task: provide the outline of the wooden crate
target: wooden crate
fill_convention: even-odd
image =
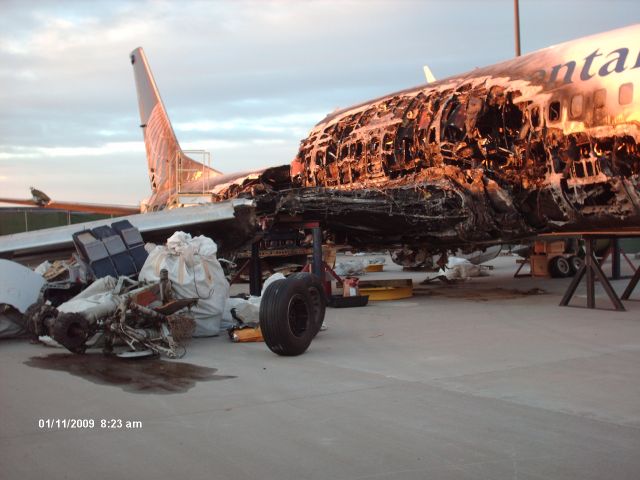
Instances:
[[[564,253],[565,248],[565,244],[564,240],[557,240],[553,241],[534,241],[534,254],[559,254]]]
[[[545,254],[540,254],[538,255],[531,255],[530,258],[531,276],[536,277],[549,277],[550,275],[548,267],[549,261],[549,257]]]

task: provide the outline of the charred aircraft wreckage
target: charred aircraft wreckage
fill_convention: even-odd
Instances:
[[[142,48],[131,53],[152,194],[141,206],[144,213],[127,217],[149,241],[163,241],[177,228],[205,233],[216,240],[223,255],[249,245],[260,235],[273,230],[287,218],[318,221],[336,244],[346,244],[359,248],[390,248],[403,263],[428,252],[469,251],[525,239],[542,232],[640,227],[640,198],[638,191],[640,164],[640,96],[636,90],[640,72],[640,24],[564,43],[493,65],[396,93],[331,113],[313,128],[290,165],[226,175],[189,157],[180,147]],[[0,255],[13,257],[70,245],[69,226],[53,230],[0,237]],[[182,209],[177,207],[203,204],[207,207]]]
[[[277,221],[282,215],[320,221],[336,242],[361,247],[386,247],[404,252],[404,260],[420,251],[441,252],[457,248],[475,250],[491,245],[513,242],[546,231],[629,227],[640,225],[638,188],[640,164],[639,141],[640,99],[634,89],[640,76],[640,24],[547,48],[521,57],[383,97],[330,114],[313,128],[290,165],[236,175],[223,175],[211,169],[204,189],[216,202],[245,196],[255,202],[258,216]],[[183,167],[191,161],[180,150],[159,97],[148,104],[144,91],[158,92],[141,49],[132,53],[151,175],[159,158],[165,158],[165,178],[170,178],[172,153],[180,157]],[[154,194],[149,205],[152,210],[165,207],[169,192],[153,178]]]
[[[485,249],[493,245],[518,242],[543,232],[637,228],[640,224],[640,96],[636,91],[640,74],[640,24],[562,44],[487,67],[389,95],[330,114],[313,128],[290,165],[226,175],[192,159],[180,148],[143,51],[138,47],[131,54],[147,157],[152,194],[142,205],[144,213],[127,217],[149,241],[165,240],[176,227],[209,235],[219,244],[221,256],[259,242],[268,249],[270,235],[278,245],[277,232],[308,221],[319,222],[332,243],[363,248],[389,248],[398,264],[413,265],[434,254]],[[289,298],[297,298],[311,309],[295,318],[313,318],[313,328],[301,328],[309,342],[321,324],[323,286],[293,276],[265,293],[272,318],[290,313]],[[0,238],[0,254],[64,246],[74,226]],[[132,302],[121,305],[108,325],[127,337]],[[282,330],[263,327],[266,341],[282,351]],[[172,356],[176,352],[164,329],[159,337]],[[307,347],[298,343],[285,351],[301,353]],[[146,311],[148,325],[157,326],[157,317]],[[311,289],[316,292],[315,300],[306,298]],[[173,208],[202,203],[192,208]]]

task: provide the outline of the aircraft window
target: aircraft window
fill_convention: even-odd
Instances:
[[[362,156],[363,150],[363,143],[360,141],[359,140],[356,144],[356,150],[355,154],[356,158],[360,158]]]
[[[594,106],[596,109],[604,107],[606,102],[606,90],[604,89],[600,89],[595,92],[594,97]]]
[[[536,106],[531,109],[531,125],[534,127],[539,127],[540,125],[540,113],[539,108],[540,107]]]
[[[327,150],[327,154],[326,158],[327,164],[334,162],[336,159],[337,148],[335,144],[331,143],[328,147]]]
[[[559,101],[550,102],[548,114],[549,121],[557,121],[560,119],[561,113],[561,105]]]
[[[571,100],[570,110],[570,114],[572,118],[576,118],[581,116],[583,111],[583,96],[580,94],[573,96]]]
[[[394,140],[394,136],[390,133],[386,133],[383,138],[383,146],[382,144],[383,152],[383,156],[386,161],[388,165],[394,165],[396,162],[395,157],[393,153]]]
[[[595,91],[593,103],[594,103],[594,122],[599,123],[603,122],[606,116],[605,103],[606,105],[606,89],[600,89]]]
[[[341,150],[341,158],[345,158],[349,156],[349,147],[348,145],[344,145]]]
[[[383,142],[383,151],[388,152],[392,151],[393,147],[394,140],[392,134],[387,133],[384,137]]]
[[[412,154],[411,149],[413,142],[414,141],[410,138],[405,138],[403,139],[404,161],[406,162],[410,161],[412,158]]]
[[[625,105],[631,103],[633,98],[633,83],[626,83],[621,85],[619,89],[619,105]]]
[[[378,138],[375,138],[375,137],[370,140],[369,145],[369,152],[371,155],[375,155],[378,153],[379,149],[379,142]]]

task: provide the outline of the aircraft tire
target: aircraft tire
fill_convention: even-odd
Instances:
[[[300,272],[287,277],[289,278],[305,282],[307,286],[314,312],[313,326],[315,330],[314,337],[319,332],[324,320],[326,309],[327,300],[323,284],[315,274],[304,272]]]
[[[571,270],[571,276],[573,276],[581,269],[584,264],[584,259],[576,255],[573,255],[568,258]]]
[[[73,353],[84,353],[86,346],[85,344],[89,337],[90,330],[89,323],[83,315],[78,313],[62,313],[56,320],[52,328],[52,338]]]
[[[259,321],[262,334],[269,349],[279,355],[283,348],[277,340],[277,333],[275,329],[275,322],[271,320],[274,315],[274,304],[281,286],[285,282],[285,278],[281,280],[277,280],[270,284],[265,290],[262,295],[259,312]]]
[[[302,278],[291,278],[275,282],[266,289],[263,295],[259,315],[261,331],[268,348],[275,353],[282,356],[298,356],[306,351],[317,332],[316,325],[314,303],[310,297],[307,280]]]
[[[569,261],[565,257],[561,256],[555,256],[549,263],[549,269],[550,273],[553,278],[565,278],[571,275],[571,267]]]

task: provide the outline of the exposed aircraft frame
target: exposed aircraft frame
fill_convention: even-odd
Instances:
[[[633,26],[549,48],[496,65],[396,93],[333,113],[318,124],[303,141],[288,173],[285,167],[264,172],[258,182],[241,189],[276,214],[299,215],[321,221],[347,243],[365,246],[408,246],[431,249],[476,248],[491,244],[513,242],[546,231],[636,227],[640,222],[639,172],[640,102],[633,88],[640,77],[640,53],[632,47],[640,36],[640,26]],[[225,199],[239,194],[237,189],[217,194]]]
[[[640,24],[562,44],[473,71],[388,95],[328,115],[302,140],[298,154],[290,165],[227,175],[193,161],[181,150],[142,49],[131,52],[153,195],[143,204],[147,210],[160,210],[177,206],[176,184],[218,203],[233,199],[250,199],[256,217],[242,230],[253,233],[259,224],[264,231],[284,219],[298,218],[305,221],[320,221],[336,242],[362,247],[385,247],[444,252],[460,248],[468,251],[496,244],[514,242],[548,231],[613,229],[640,226],[640,152],[640,95],[633,90],[640,77]],[[161,213],[178,226],[188,208]],[[248,233],[245,239],[236,238],[236,243],[256,238]],[[0,241],[0,253],[11,249]]]

